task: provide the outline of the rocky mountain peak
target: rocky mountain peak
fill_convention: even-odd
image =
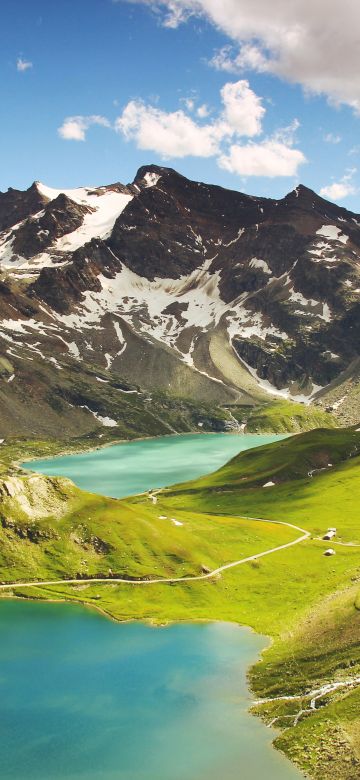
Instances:
[[[25,191],[9,188],[7,192],[0,192],[0,233],[12,227],[25,218],[40,211],[46,202],[46,198],[39,192],[36,181]]]
[[[284,201],[290,202],[294,201],[298,201],[300,203],[305,203],[309,205],[319,198],[315,191],[311,189],[300,183],[289,193],[284,197]]]
[[[140,167],[137,172],[134,179],[133,184],[137,184],[145,179],[146,180],[147,175],[154,175],[157,177],[163,177],[167,178],[172,177],[185,178],[174,169],[169,167],[161,166],[154,164],[146,165]]]

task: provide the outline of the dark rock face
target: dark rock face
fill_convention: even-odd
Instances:
[[[81,226],[85,214],[89,213],[90,208],[75,203],[64,194],[60,194],[57,198],[48,203],[43,212],[42,216],[36,219],[31,217],[14,233],[13,253],[23,257],[28,258],[46,250],[52,244],[54,240],[74,231]]]
[[[220,253],[214,264],[214,269],[223,269],[221,281],[221,293],[225,301],[229,302],[242,293],[262,289],[272,275],[277,278],[290,271],[303,251],[307,240],[291,225],[284,223],[274,225],[268,220],[266,223],[254,225],[241,236],[240,240],[227,249],[225,260]],[[255,259],[261,259],[269,268],[265,274],[263,269],[248,264]]]
[[[0,281],[0,319],[13,317],[15,312],[17,316],[28,318],[36,316],[39,312],[39,305],[36,300],[31,301],[28,296],[18,290],[14,284],[7,279],[6,281]]]
[[[190,273],[200,266],[206,253],[211,250],[216,254],[216,243],[221,235],[225,241],[231,241],[240,227],[249,227],[262,217],[260,208],[269,202],[263,199],[254,199],[242,194],[187,180],[172,170],[150,166],[139,170],[134,183],[141,182],[145,172],[151,172],[161,176],[158,186],[146,188],[131,203],[116,222],[109,243],[110,249],[124,261],[126,265],[140,275],[151,280],[155,277],[174,278]]]
[[[90,291],[100,292],[101,286],[97,276],[101,274],[109,278],[114,278],[115,274],[121,270],[121,264],[108,248],[102,241],[94,239],[73,253],[72,263],[64,268],[44,268],[35,283],[29,287],[29,292],[32,297],[39,298],[47,303],[59,313],[68,313],[73,305],[82,300],[83,293]]]
[[[46,203],[46,199],[39,192],[34,182],[29,189],[25,191],[21,191],[10,188],[6,193],[0,192],[0,232],[8,229],[15,225],[22,220],[40,211]]]
[[[341,359],[331,360],[331,352],[321,351],[321,345],[313,344],[304,340],[283,345],[269,339],[268,343],[243,340],[234,338],[234,347],[237,353],[246,363],[255,368],[259,377],[269,382],[279,390],[296,381],[299,388],[307,388],[310,376],[315,383],[324,386],[331,382],[339,372],[340,368],[345,368],[346,364]]]

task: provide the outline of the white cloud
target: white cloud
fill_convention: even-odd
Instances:
[[[80,116],[75,116],[66,118],[63,123],[58,129],[58,135],[65,140],[85,141],[87,131],[91,125],[98,125],[106,127],[110,127],[110,122],[104,117],[98,115],[84,116],[78,115]]]
[[[335,201],[340,200],[350,195],[355,194],[356,191],[354,186],[348,183],[340,182],[335,182],[330,185],[322,187],[320,190],[320,195],[331,200]]]
[[[18,72],[24,72],[33,67],[33,63],[30,61],[25,60],[21,57],[18,57],[17,61],[16,66]]]
[[[186,98],[182,98],[181,101],[184,105],[187,110],[191,112],[194,111],[195,106],[195,102],[194,98],[188,97]]]
[[[242,45],[239,52],[235,53],[235,48],[231,45],[225,45],[214,53],[213,57],[209,60],[209,64],[217,70],[232,73],[238,73],[248,69],[260,72],[265,72],[268,68],[267,61],[258,45],[249,43]]]
[[[202,16],[210,21],[239,46],[236,56],[229,50],[222,50],[212,62],[222,69],[226,70],[247,68],[270,72],[289,81],[301,84],[307,92],[326,95],[333,104],[345,103],[360,113],[360,70],[357,66],[360,55],[359,25],[360,21],[360,6],[357,0],[282,0],[188,0],[134,0],[165,11],[164,22],[167,27],[176,27],[193,15]]]
[[[260,99],[251,89],[247,81],[242,80],[234,83],[228,83],[220,90],[223,109],[214,121],[204,124],[199,123],[181,109],[173,112],[167,112],[138,100],[132,100],[127,104],[115,123],[115,129],[128,140],[134,140],[139,148],[152,150],[165,158],[191,156],[210,157],[220,153],[220,144],[224,139],[233,137],[234,135],[251,137],[261,132],[261,124],[265,111]],[[197,113],[200,119],[207,115],[207,106],[201,106]],[[187,109],[192,110],[195,105],[192,99],[186,99]]]
[[[207,117],[208,116],[210,112],[208,107],[206,104],[202,104],[202,105],[198,107],[196,112],[198,117],[202,119]]]
[[[234,50],[233,46],[229,45],[225,45],[220,49],[216,50],[213,56],[209,61],[209,64],[217,70],[226,72],[231,73],[236,73],[240,70],[236,63],[236,58],[234,58]]]
[[[326,143],[335,144],[335,145],[341,142],[342,138],[340,135],[330,132],[324,135],[324,140]]]
[[[293,118],[295,119],[287,126],[280,128],[275,132],[274,137],[275,140],[291,147],[295,142],[296,133],[300,126],[300,123],[297,118]]]
[[[187,156],[210,157],[218,153],[220,140],[224,135],[224,129],[216,123],[203,125],[199,125],[182,110],[168,113],[160,109],[145,104],[139,100],[132,100],[127,104],[122,113],[115,123],[115,129],[128,140],[135,140],[138,148],[151,150],[166,158],[173,157],[177,158]]]
[[[243,145],[239,145],[235,144],[231,146],[228,154],[221,155],[218,161],[219,166],[233,173],[245,176],[263,176],[267,177],[288,176],[293,176],[297,175],[299,166],[307,161],[304,154],[299,150],[293,148],[275,139],[269,139],[259,143],[250,143]]]
[[[348,196],[356,194],[357,190],[353,183],[353,178],[357,171],[357,168],[350,168],[339,181],[323,187],[320,190],[320,195],[333,201],[341,200]]]
[[[261,99],[250,89],[248,81],[242,80],[237,82],[225,84],[221,90],[221,95],[224,106],[223,118],[237,134],[251,137],[260,133],[262,128],[262,121],[266,111],[261,102]]]

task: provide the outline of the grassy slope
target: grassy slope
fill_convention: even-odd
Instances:
[[[119,576],[139,578],[174,577],[200,574],[204,567],[211,569],[236,559],[286,543],[296,537],[296,532],[285,527],[226,517],[208,515],[191,511],[177,513],[176,518],[183,526],[177,526],[170,518],[160,519],[161,509],[144,496],[140,501],[111,499],[79,490],[67,479],[38,476],[9,478],[0,482],[1,505],[0,512],[0,562],[1,580],[10,582],[18,580],[107,575],[109,567]]]
[[[332,428],[336,427],[336,420],[334,416],[320,408],[312,405],[306,405],[285,400],[267,402],[253,408],[236,407],[233,411],[234,416],[241,422],[246,421],[246,431],[250,433],[264,432],[283,433],[295,433],[309,430],[320,427]]]
[[[360,462],[355,453],[360,449],[360,433],[351,430],[315,431],[241,454],[213,475],[160,493],[155,506],[143,495],[122,502],[82,493],[64,481],[52,481],[56,497],[53,514],[45,518],[40,506],[37,519],[30,520],[23,500],[6,499],[1,505],[2,519],[12,517],[16,526],[1,529],[1,578],[11,580],[28,576],[62,576],[111,570],[133,576],[161,576],[191,574],[286,542],[298,535],[290,529],[240,518],[241,514],[287,520],[310,530],[314,539],[229,571],[216,580],[175,585],[133,586],[99,585],[57,586],[24,590],[22,595],[46,598],[68,598],[99,606],[118,619],[149,618],[157,621],[199,619],[236,620],[276,639],[252,673],[252,684],[258,696],[305,692],[323,682],[360,672],[360,633],[358,583],[360,572],[360,549],[347,543],[360,543],[358,508],[360,496]],[[352,691],[345,696],[338,694],[332,704],[281,734],[277,744],[319,780],[340,777],[351,780],[360,774],[343,774],[344,764],[358,773],[357,757],[360,753],[359,723],[354,702],[358,693]],[[333,559],[322,556],[327,544],[318,539],[330,524],[339,527],[338,541],[345,541]],[[36,525],[41,531],[56,530],[56,537],[41,534],[35,543],[27,537],[29,526]],[[290,704],[265,707],[264,718],[288,713]],[[29,495],[29,477],[24,478],[25,492],[30,503],[36,504],[36,493]],[[182,521],[183,527],[159,518],[160,514]],[[323,749],[321,754],[315,747],[320,729]],[[271,480],[277,485],[264,489],[262,485]],[[334,738],[337,746],[336,756],[330,745]],[[327,751],[332,749],[333,761],[327,761]]]

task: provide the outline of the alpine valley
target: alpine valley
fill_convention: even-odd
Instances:
[[[188,180],[172,169],[153,165],[141,167],[132,183],[57,191],[36,181],[26,192],[10,189],[0,196],[0,598],[66,601],[87,605],[118,621],[142,620],[156,624],[226,621],[249,626],[272,640],[249,674],[254,712],[277,731],[275,744],[297,767],[282,763],[281,768],[318,780],[358,780],[360,773],[360,527],[359,516],[360,488],[360,216],[325,200],[301,184],[281,200],[259,198]],[[156,683],[171,713],[179,680],[175,672],[170,691]],[[112,698],[103,695],[98,701],[109,738]],[[235,712],[239,705],[228,678],[225,696]],[[190,681],[182,698],[186,713],[195,695]],[[78,702],[64,693],[60,705],[78,713]],[[22,461],[41,457],[52,458],[29,467],[42,473],[29,473]],[[118,463],[124,464],[125,487],[116,485]],[[15,724],[23,746],[27,744],[27,729]],[[79,643],[81,662],[87,651],[86,638]],[[220,637],[229,635],[229,628],[214,626]],[[229,720],[225,713],[219,721],[225,734]],[[224,779],[239,776],[236,762],[231,771]],[[10,601],[3,615],[12,623]],[[72,731],[62,708],[61,722]],[[27,755],[16,746],[17,760]],[[16,714],[10,694],[8,711]]]

